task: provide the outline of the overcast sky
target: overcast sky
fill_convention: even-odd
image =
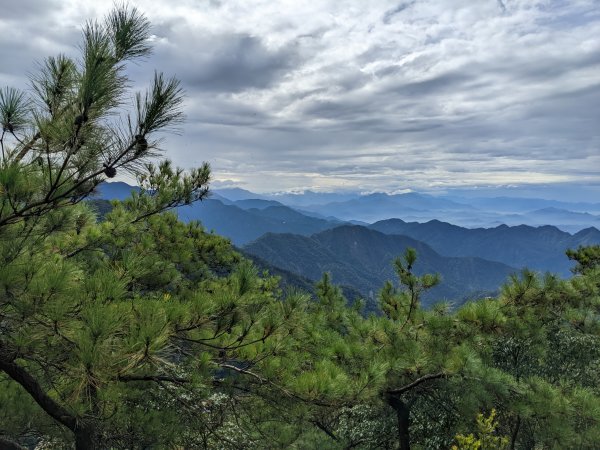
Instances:
[[[181,136],[168,136],[163,147],[178,165],[189,167],[206,160],[212,164],[216,185],[233,184],[260,192],[310,188],[314,190],[348,189],[370,191],[424,190],[493,185],[566,184],[600,185],[600,0],[312,0],[199,0],[177,1],[139,0],[131,3],[147,14],[153,25],[154,54],[148,61],[131,70],[137,84],[151,80],[153,68],[180,78],[187,95],[187,119]],[[2,0],[0,19],[0,85],[26,86],[25,74],[35,71],[35,62],[59,52],[76,55],[82,22],[88,18],[101,17],[114,3],[52,0]]]

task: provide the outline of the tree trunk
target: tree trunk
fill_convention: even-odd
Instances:
[[[100,448],[98,445],[98,430],[91,422],[79,421],[74,431],[75,439],[75,450],[95,450]],[[92,414],[97,415],[98,411],[97,393],[97,389],[92,383],[88,383],[87,388],[87,393],[91,401],[91,406]],[[87,374],[92,377],[92,372]]]
[[[4,436],[0,436],[0,449],[3,450],[27,450],[27,448],[20,445],[16,442]]]
[[[83,425],[74,430],[75,440],[75,450],[95,450],[99,448],[97,444],[98,444],[96,437],[96,430],[91,426],[87,425]]]
[[[389,395],[387,401],[389,405],[393,408],[397,415],[399,447],[400,450],[410,450],[410,436],[409,432],[410,420],[410,408],[398,396]]]
[[[7,356],[7,352],[0,346],[0,370],[6,374],[14,381],[21,385],[29,394],[33,399],[49,416],[69,429],[74,433],[76,446],[76,450],[94,450],[99,449],[97,439],[97,430],[92,426],[85,423],[79,422],[74,414],[55,400],[45,391],[40,383],[23,367],[14,362],[14,357]]]
[[[510,450],[515,450],[517,438],[519,432],[521,421],[520,416],[517,416],[517,417],[514,429],[511,435]]]
[[[10,356],[0,344],[0,369],[14,381],[22,386],[39,406],[52,418],[75,433],[77,429],[77,420],[74,414],[59,403],[54,399],[45,391],[40,383],[23,367],[14,362],[14,356]]]

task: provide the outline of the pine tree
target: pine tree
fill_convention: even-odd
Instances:
[[[182,94],[178,81],[157,73],[147,94],[135,94],[134,114],[119,114],[128,95],[127,62],[149,55],[149,22],[134,8],[118,7],[101,23],[90,21],[84,27],[79,61],[61,55],[45,60],[38,75],[32,77],[33,96],[11,88],[0,89],[1,152],[0,169],[0,246],[2,257],[0,268],[0,370],[11,386],[2,402],[4,408],[19,402],[19,412],[41,410],[44,414],[31,414],[28,422],[61,437],[67,428],[74,434],[77,448],[94,448],[105,411],[105,384],[120,379],[119,354],[116,338],[132,325],[123,322],[130,313],[114,303],[138,297],[141,290],[162,283],[155,277],[162,265],[164,276],[176,273],[174,262],[146,260],[113,239],[133,240],[132,234],[148,227],[152,216],[169,208],[205,197],[210,173],[207,163],[186,173],[165,161],[154,167],[149,161],[160,154],[156,133],[174,128],[182,121]],[[121,172],[135,174],[144,189],[113,215],[114,219],[97,226],[93,212],[81,204],[99,183]],[[148,300],[145,323],[141,315],[135,333],[146,333],[146,349],[139,361],[151,361],[152,340],[165,338],[148,320],[159,311],[154,300]],[[36,405],[25,406],[23,394],[27,392]]]
[[[389,322],[386,326],[386,333],[391,345],[387,347],[391,370],[388,375],[388,385],[384,391],[386,402],[396,413],[399,448],[403,450],[409,450],[411,443],[410,432],[411,408],[419,398],[418,391],[448,376],[443,362],[430,353],[433,348],[427,348],[428,340],[428,332],[425,326],[427,313],[421,308],[420,301],[422,293],[439,283],[440,277],[436,274],[415,275],[413,269],[417,259],[416,251],[408,247],[403,258],[397,258],[394,263],[400,284],[400,288],[395,288],[390,281],[386,283],[380,294],[381,307]]]

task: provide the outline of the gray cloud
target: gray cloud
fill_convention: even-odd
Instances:
[[[267,47],[261,38],[245,33],[226,33],[212,34],[198,33],[185,36],[178,32],[173,40],[158,41],[155,52],[156,57],[180,77],[190,88],[201,91],[238,92],[250,89],[265,89],[273,86],[289,71],[294,69],[299,57],[293,45],[272,49]]]
[[[39,20],[44,18],[58,8],[60,8],[60,0],[20,0],[11,3],[10,5],[3,5],[2,10],[2,21],[18,21],[20,24],[27,20]]]
[[[412,1],[410,2],[402,3],[393,8],[386,11],[383,16],[382,22],[385,24],[390,24],[390,23],[394,17],[395,16],[412,6],[415,2],[416,1]]]
[[[177,164],[189,166],[210,160],[216,180],[227,180],[256,190],[269,191],[296,188],[378,190],[392,191],[403,188],[438,189],[459,186],[586,183],[600,185],[600,79],[600,14],[596,0],[551,1],[539,0],[439,0],[366,2],[359,0],[292,3],[283,11],[277,4],[252,0],[168,3],[161,0],[139,0],[139,8],[147,12],[154,26],[154,57],[130,70],[138,86],[149,80],[154,68],[180,77],[187,93],[187,119],[183,135],[167,138],[165,146]],[[56,0],[50,9],[47,2],[29,0],[8,5],[0,19],[0,60],[9,62],[0,66],[0,82],[18,82],[43,56],[61,51],[73,52],[79,25],[91,14],[100,14],[111,6],[84,7],[66,0]]]

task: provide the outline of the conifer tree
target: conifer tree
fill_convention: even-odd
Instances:
[[[447,377],[448,373],[444,369],[444,362],[426,353],[432,350],[427,348],[428,333],[425,327],[426,315],[419,303],[422,293],[439,283],[440,279],[437,274],[414,275],[414,266],[417,260],[417,255],[414,249],[408,247],[403,258],[398,258],[393,262],[401,285],[396,289],[391,282],[387,282],[380,293],[381,309],[390,321],[386,326],[386,332],[389,343],[387,347],[391,370],[388,375],[388,385],[384,391],[386,402],[396,413],[399,449],[409,450],[411,443],[410,434],[411,408],[420,396],[412,394],[430,384]]]
[[[187,172],[172,167],[168,160],[153,166],[151,159],[161,155],[155,133],[171,130],[182,121],[182,93],[178,80],[156,73],[148,92],[136,94],[132,114],[123,113],[129,93],[126,63],[149,55],[149,23],[138,10],[124,6],[115,8],[102,22],[90,21],[84,27],[79,60],[62,55],[46,59],[31,81],[32,95],[10,88],[0,88],[0,247],[2,258],[0,269],[0,375],[10,387],[2,405],[18,405],[17,411],[43,410],[43,415],[31,414],[29,424],[36,424],[36,433],[53,429],[56,436],[63,436],[66,429],[73,433],[78,448],[96,447],[107,400],[103,389],[108,381],[129,381],[122,372],[125,359],[119,361],[116,336],[123,336],[126,313],[113,303],[139,297],[139,289],[150,290],[143,282],[162,285],[155,275],[162,264],[164,277],[178,273],[173,262],[145,260],[112,239],[129,239],[141,222],[148,228],[151,216],[169,208],[206,197],[210,171],[207,164]],[[97,226],[94,214],[85,206],[79,206],[101,182],[122,172],[137,175],[143,190],[112,216],[113,220]],[[137,357],[132,335],[129,364],[152,361],[152,339],[163,339],[151,316],[162,313],[148,300],[145,320],[139,315],[137,333],[146,333],[145,351]],[[25,393],[36,403],[27,407]]]
[[[182,94],[177,81],[157,73],[147,94],[135,94],[134,114],[118,115],[127,96],[126,62],[148,55],[149,23],[135,8],[118,7],[102,23],[90,22],[83,29],[82,55],[78,61],[62,55],[45,60],[39,75],[32,79],[33,98],[13,89],[1,89],[0,240],[0,383],[7,387],[0,394],[0,414],[10,426],[0,428],[0,435],[5,442],[45,442],[58,446],[74,442],[77,449],[225,445],[239,413],[261,404],[267,413],[280,413],[283,396],[292,422],[317,403],[327,408],[360,390],[362,379],[350,384],[339,368],[328,360],[329,350],[320,339],[323,330],[308,326],[307,314],[312,310],[306,295],[298,293],[281,294],[273,278],[261,278],[254,267],[240,258],[223,239],[204,233],[199,224],[184,225],[162,211],[206,197],[210,171],[208,165],[184,173],[165,160],[154,166],[150,161],[161,154],[154,134],[177,127],[182,118]],[[124,171],[136,175],[142,190],[112,209],[100,223],[85,201],[99,183]],[[281,442],[293,442],[293,434],[273,430],[256,410],[239,435],[254,439],[267,433],[281,436]],[[323,323],[318,317],[339,313],[337,303],[331,313],[314,311],[315,324]]]

